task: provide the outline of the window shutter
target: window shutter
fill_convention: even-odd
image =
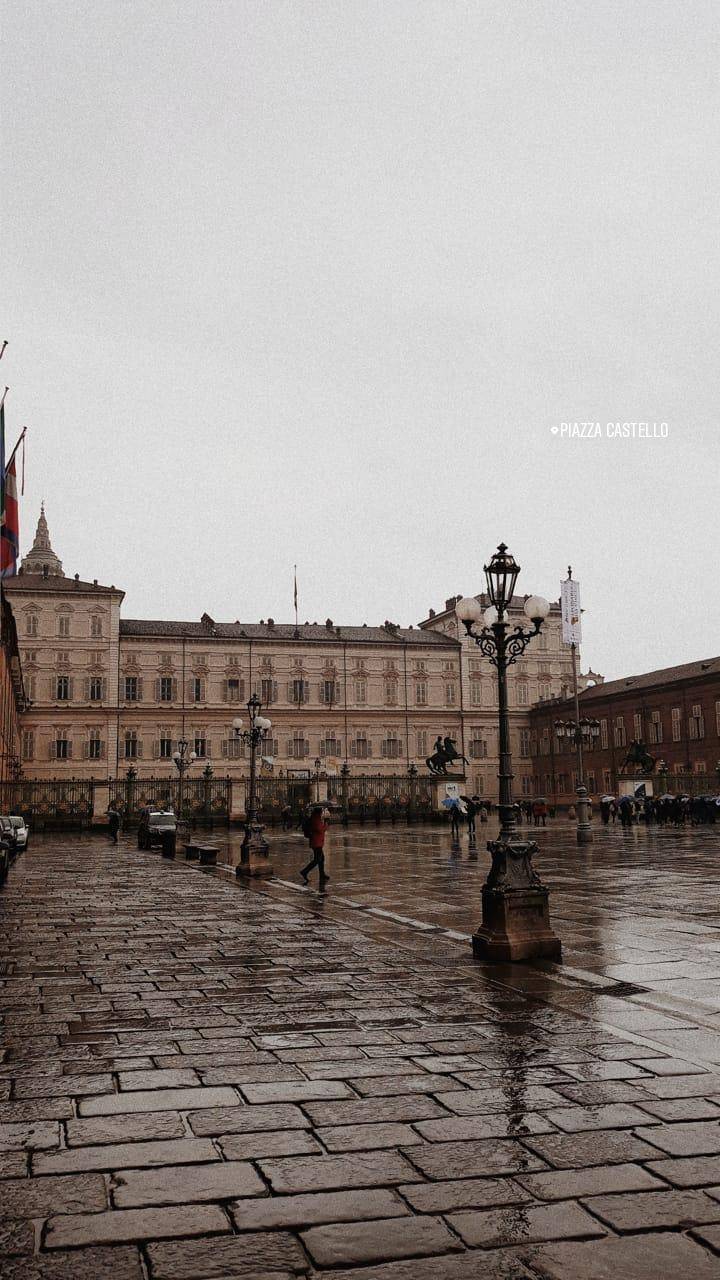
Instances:
[[[68,740],[67,747],[67,754],[66,758],[71,760],[73,753],[73,744],[71,740]]]
[[[221,754],[224,759],[228,757],[228,740],[223,740],[221,744]]]
[[[291,739],[287,743],[287,750],[286,754],[288,758],[293,758],[293,743]]]
[[[357,756],[357,740],[351,740],[350,744],[350,754],[352,758]]]
[[[293,702],[294,698],[293,697],[294,691],[292,682],[288,682],[287,691],[287,698],[289,702]]]
[[[318,688],[319,690],[319,702],[324,705],[325,702],[325,685],[324,681],[320,681]]]
[[[206,738],[206,744],[205,755],[207,759],[212,759],[212,745],[210,740]]]
[[[160,743],[159,739],[154,739],[152,749],[153,758],[156,759],[160,757]]]
[[[143,745],[142,741],[138,739],[137,742],[137,746],[136,750],[137,758],[142,758],[143,754]]]
[[[73,678],[69,676],[68,681],[68,700],[72,700],[73,696]]]
[[[367,756],[370,757],[372,756],[373,752],[372,742],[368,740],[367,745]]]
[[[303,747],[303,753],[305,756],[309,755],[310,749],[310,744],[308,740],[304,740]]]
[[[161,681],[159,677],[155,681],[155,701],[159,702],[161,699]]]
[[[173,702],[176,702],[178,699],[178,682],[176,678],[172,678],[171,693]]]
[[[229,700],[229,681],[226,677],[223,682],[223,701],[228,702]]]
[[[201,701],[205,702],[207,699],[207,683],[206,678],[202,677],[200,681],[200,689]]]
[[[143,699],[143,678],[138,676],[137,681],[137,700],[140,701]]]
[[[105,758],[106,750],[106,745],[104,741],[100,741],[99,745],[98,758]]]
[[[83,759],[89,759],[90,749],[89,742],[83,742]]]

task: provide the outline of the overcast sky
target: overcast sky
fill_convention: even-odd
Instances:
[[[556,598],[569,561],[583,586],[584,662],[610,677],[716,654],[720,646],[718,586],[718,9],[715,0],[555,0],[376,0],[181,0],[5,0],[3,67],[3,319],[8,435],[29,426],[21,546],[28,549],[43,496],[53,541],[67,571],[123,587],[127,617],[291,620],[293,564],[298,563],[300,620],[415,623],[452,594],[481,590],[483,562],[503,538],[523,567],[518,589]],[[668,423],[665,439],[608,439],[607,422]],[[602,438],[567,438],[552,426],[599,421]]]

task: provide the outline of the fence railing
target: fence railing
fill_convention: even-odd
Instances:
[[[33,780],[5,781],[0,784],[0,813],[22,815],[36,830],[48,826],[83,826],[91,821],[94,811],[94,780],[69,779],[65,780]]]
[[[178,778],[139,778],[113,780],[108,784],[109,802],[117,807],[122,814],[124,825],[132,825],[138,822],[141,810],[146,807],[171,808],[179,817],[193,825],[208,826],[229,824],[233,784],[230,778],[185,778],[181,784]]]

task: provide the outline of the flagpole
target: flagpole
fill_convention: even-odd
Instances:
[[[297,639],[299,635],[298,620],[298,604],[297,581],[297,566],[295,563],[294,568],[294,600],[295,622],[295,638]]]
[[[24,427],[8,460],[5,468],[7,472],[14,458],[17,451],[25,436],[27,428]]]

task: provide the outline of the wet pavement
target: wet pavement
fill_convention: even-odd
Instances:
[[[720,1276],[720,942],[720,831],[599,830],[593,847],[579,850],[565,824],[539,831],[538,869],[551,887],[552,920],[565,945],[565,964],[479,966],[471,959],[467,936],[477,924],[487,828],[480,830],[476,858],[464,838],[457,852],[442,828],[332,830],[326,856],[331,879],[324,894],[301,886],[296,872],[307,856],[302,837],[271,835],[275,880],[247,889],[225,872],[137,851],[129,838],[114,850],[102,836],[38,838],[16,865],[0,898],[0,1009],[4,1020],[0,1067],[0,1250],[2,1276],[15,1280],[203,1280],[284,1280],[297,1275],[335,1280],[598,1279],[605,1277]],[[231,863],[240,842],[218,838],[222,858]]]

